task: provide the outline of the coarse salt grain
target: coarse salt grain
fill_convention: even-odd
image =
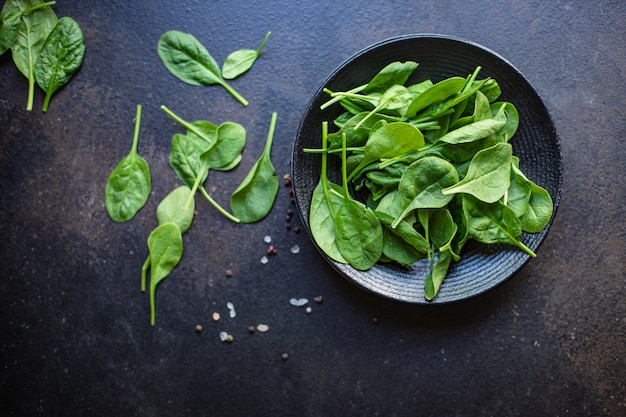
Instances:
[[[236,317],[236,313],[234,307],[234,305],[230,302],[227,303],[227,307],[229,310],[229,314],[230,318],[232,318]]]
[[[308,304],[308,299],[304,298],[296,299],[298,298],[292,298],[291,297],[290,302],[291,305],[299,307]]]
[[[272,240],[271,236],[268,235],[264,237],[264,242],[266,243],[270,243]]]
[[[220,331],[219,337],[220,335],[220,339],[223,343],[224,342],[228,339],[228,333],[224,331],[222,331],[221,333]]]
[[[270,259],[266,256],[263,256],[260,261],[263,264],[267,264],[269,260]]]
[[[295,254],[299,253],[300,249],[301,248],[297,245],[295,245],[291,248],[291,252],[294,254]]]

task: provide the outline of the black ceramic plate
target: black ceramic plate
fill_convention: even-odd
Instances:
[[[308,219],[312,193],[319,180],[321,160],[319,154],[304,153],[303,148],[321,148],[321,121],[331,121],[343,111],[337,104],[323,111],[319,108],[329,97],[321,90],[326,87],[333,91],[344,91],[366,83],[389,62],[410,60],[418,62],[419,66],[408,83],[429,79],[435,82],[454,76],[464,77],[473,72],[477,66],[481,66],[479,78],[491,77],[497,80],[502,90],[501,100],[511,101],[519,110],[520,122],[518,131],[511,142],[514,154],[520,158],[520,166],[527,177],[547,190],[553,198],[556,211],[559,201],[562,179],[562,157],[558,137],[545,105],[535,90],[516,68],[499,55],[477,44],[461,39],[437,35],[410,35],[383,41],[358,52],[333,71],[314,95],[305,112],[295,139],[292,164],[293,187],[297,209],[312,240]],[[459,262],[452,264],[435,300],[429,302],[424,299],[422,286],[429,267],[425,260],[408,267],[391,264],[378,264],[367,271],[358,271],[348,265],[337,263],[320,251],[329,263],[346,278],[366,290],[391,299],[418,304],[437,304],[453,302],[469,298],[488,291],[511,277],[530,259],[529,255],[516,248],[504,245],[467,244]],[[552,220],[542,232],[535,234],[523,234],[521,241],[535,252],[547,234]],[[329,177],[333,171],[338,175],[333,180],[340,184],[339,165],[331,164],[336,158],[329,158]]]

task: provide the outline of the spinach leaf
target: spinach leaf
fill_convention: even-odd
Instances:
[[[105,192],[105,206],[112,220],[119,222],[126,222],[133,218],[140,209],[144,206],[148,199],[151,191],[151,181],[149,167],[146,161],[137,154],[137,149],[141,120],[142,107],[138,104],[137,108],[135,130],[132,147],[130,153],[121,160],[112,172],[107,182]]]
[[[154,326],[156,319],[156,289],[158,284],[168,276],[181,260],[183,252],[183,243],[181,231],[177,225],[173,223],[166,223],[157,227],[150,235],[148,239],[149,254],[150,284],[149,288],[151,316],[151,325]],[[145,276],[145,269],[142,274]]]
[[[363,88],[363,92],[367,93],[376,91],[381,92],[388,90],[391,87],[395,85],[404,85],[413,72],[418,67],[418,63],[412,61],[400,62],[396,61],[387,65],[376,74]]]
[[[224,79],[233,79],[243,74],[251,68],[263,49],[271,33],[272,32],[268,32],[257,50],[246,49],[242,49],[232,52],[226,59],[222,67],[222,75]]]
[[[275,128],[277,117],[277,113],[273,112],[272,116],[266,144],[263,153],[253,166],[238,188],[231,194],[231,209],[234,215],[243,223],[253,223],[262,219],[268,215],[275,201],[279,185],[279,181],[270,157]]]
[[[156,214],[158,224],[161,225],[168,223],[173,223],[177,225],[182,233],[187,232],[191,226],[194,216],[195,202],[192,198],[192,202],[191,206],[185,209],[184,206],[191,193],[191,189],[188,186],[184,185],[176,188],[161,201],[157,207]]]
[[[7,0],[0,13],[0,55],[4,54],[16,41],[21,22],[21,17],[33,12],[38,9],[51,6],[56,3],[53,1],[45,3],[35,4],[32,6],[24,9],[20,0]]]
[[[349,180],[356,176],[366,166],[382,158],[390,158],[401,155],[416,149],[424,145],[424,141],[422,133],[416,127],[404,122],[395,122],[386,124],[373,132],[370,136],[364,147],[364,158],[354,170],[350,173]]]
[[[335,217],[334,227],[337,247],[348,263],[357,270],[366,270],[371,268],[380,258],[383,252],[383,233],[381,225],[373,211],[362,203],[351,198],[348,188],[348,184],[345,159],[346,159],[346,140],[344,135],[342,150],[342,173],[344,198]]]
[[[201,156],[208,148],[206,142],[194,135],[187,135],[175,133],[172,138],[170,155],[169,156],[169,162],[171,167],[182,182],[191,188],[196,180],[197,175],[203,171],[203,175],[201,182],[205,181],[209,171],[204,170],[204,165]]]
[[[463,208],[467,221],[468,235],[477,241],[488,244],[500,243],[509,244],[519,247],[531,256],[535,258],[536,254],[519,240],[521,236],[521,222],[511,209],[499,202],[493,203],[486,203],[467,194],[463,195]]]
[[[447,188],[442,191],[444,195],[449,195],[455,193],[468,193],[481,200],[488,203],[492,203],[502,198],[508,189],[510,184],[510,178],[512,147],[507,143],[500,143],[489,148],[478,151],[470,163],[467,174],[463,179],[456,184]]]
[[[166,67],[172,74],[185,83],[198,86],[205,85],[220,85],[236,98],[242,105],[247,106],[248,102],[223,79],[219,66],[215,60],[206,49],[193,35],[173,30],[164,33],[159,40],[157,47],[157,51],[160,58]]]
[[[485,138],[500,131],[505,125],[506,121],[506,117],[503,112],[498,114],[500,115],[493,118],[479,120],[450,131],[439,139],[439,141],[451,144],[455,144],[471,142]]]
[[[201,157],[206,163],[209,169],[222,170],[231,170],[241,159],[241,155],[246,143],[246,130],[242,125],[232,122],[223,122],[217,129],[217,136],[215,144],[205,151]]]
[[[31,111],[33,107],[34,96],[35,76],[34,69],[41,50],[46,39],[55,26],[58,20],[54,11],[49,7],[41,7],[32,12],[21,16],[21,21],[16,38],[11,48],[13,60],[19,70],[28,80],[28,88],[27,111]],[[15,4],[20,11],[26,10],[42,4],[40,0],[24,0]]]
[[[413,117],[420,111],[425,109],[432,105],[460,92],[467,82],[463,77],[450,77],[433,85],[415,98],[410,104],[406,112],[406,117]]]
[[[315,241],[322,250],[332,259],[341,263],[347,263],[337,246],[334,226],[336,214],[343,202],[344,197],[340,186],[329,181],[327,177],[327,162],[328,156],[326,152],[322,152],[320,179],[313,192],[309,212],[309,221],[311,233]],[[322,127],[322,150],[326,151],[328,142],[328,122],[323,122]]]
[[[433,156],[429,156],[417,160],[408,167],[402,176],[398,187],[398,191],[401,197],[403,205],[403,209],[393,222],[392,227],[396,227],[398,223],[414,210],[420,208],[438,208],[443,207],[451,201],[452,195],[443,195],[442,190],[453,184],[457,183],[458,179],[458,175],[453,165],[446,160]]]
[[[85,50],[85,46],[82,32],[77,22],[69,17],[62,17],[56,24],[54,28],[47,38],[37,59],[34,70],[35,78],[40,88],[46,92],[46,96],[43,105],[43,112],[47,111],[51,97],[59,88],[67,83],[75,72],[79,69],[83,61]]]
[[[519,168],[517,163],[512,164],[512,184],[517,183],[526,190],[525,198],[526,204],[525,210],[515,210],[511,205],[511,187],[509,190],[509,199],[507,205],[513,209],[520,218],[522,230],[531,233],[538,233],[546,227],[552,217],[553,211],[553,202],[549,193],[543,188],[530,181]]]
[[[440,252],[436,262],[425,279],[424,284],[424,296],[426,300],[433,300],[437,294],[443,282],[453,258],[450,250]]]

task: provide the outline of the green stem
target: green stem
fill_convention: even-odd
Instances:
[[[266,43],[271,33],[271,31],[267,33],[264,39],[261,44],[257,50],[257,55],[261,55],[260,54]]]
[[[266,142],[264,150],[264,154],[268,155],[269,157],[271,149],[274,136],[274,134],[277,118],[277,113],[273,111],[272,115],[270,125]]]
[[[333,97],[333,98],[320,106],[320,109],[323,110],[335,103],[341,101],[342,97]],[[347,93],[357,93],[365,89],[367,85],[363,85],[350,90],[349,89]],[[324,92],[331,95],[333,94],[331,90],[327,89],[324,89]]]
[[[167,114],[184,127],[209,143],[215,143],[212,139],[207,137],[199,130],[192,124],[184,120],[178,116],[169,109],[164,105],[161,105],[161,109]]]
[[[28,80],[29,78],[28,97],[27,106],[26,111],[32,111],[34,99],[34,88],[35,80],[33,70],[34,72],[34,65],[32,55],[32,53],[29,53],[29,75]]]
[[[347,167],[346,159],[347,159],[346,143],[347,141],[346,135],[344,132],[342,135],[342,169],[341,167],[342,173],[342,180],[345,197],[348,198],[350,197],[348,186]]]
[[[236,90],[229,85],[226,81],[222,80],[222,81],[221,85],[232,95],[245,107],[247,107],[249,103],[248,102],[245,98],[240,95]]]
[[[233,222],[236,223],[240,223],[240,219],[231,214],[218,204],[208,193],[205,188],[201,186],[199,189],[203,196],[207,199],[209,203],[213,205],[215,209],[216,209],[227,218]]]
[[[144,263],[142,267],[141,286],[141,292],[145,292],[146,288],[147,276],[147,272],[151,264],[151,259],[149,254],[148,256]]]
[[[204,171],[209,169],[208,168],[205,160],[202,166],[197,175],[188,198],[187,199],[183,208],[185,211],[189,209],[190,204],[194,197],[197,190],[198,190]]]
[[[139,104],[136,109],[136,114],[135,127],[132,147],[131,149],[131,153],[135,155],[137,154],[138,141],[140,130],[141,121],[142,113],[142,106]]]

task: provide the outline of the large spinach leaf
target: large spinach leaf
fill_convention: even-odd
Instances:
[[[36,80],[39,86],[46,94],[43,105],[43,112],[47,111],[51,97],[59,88],[67,83],[75,72],[79,69],[83,62],[85,51],[85,46],[81,29],[77,22],[69,17],[62,17],[56,24],[54,28],[47,38],[37,59],[34,71]]]

